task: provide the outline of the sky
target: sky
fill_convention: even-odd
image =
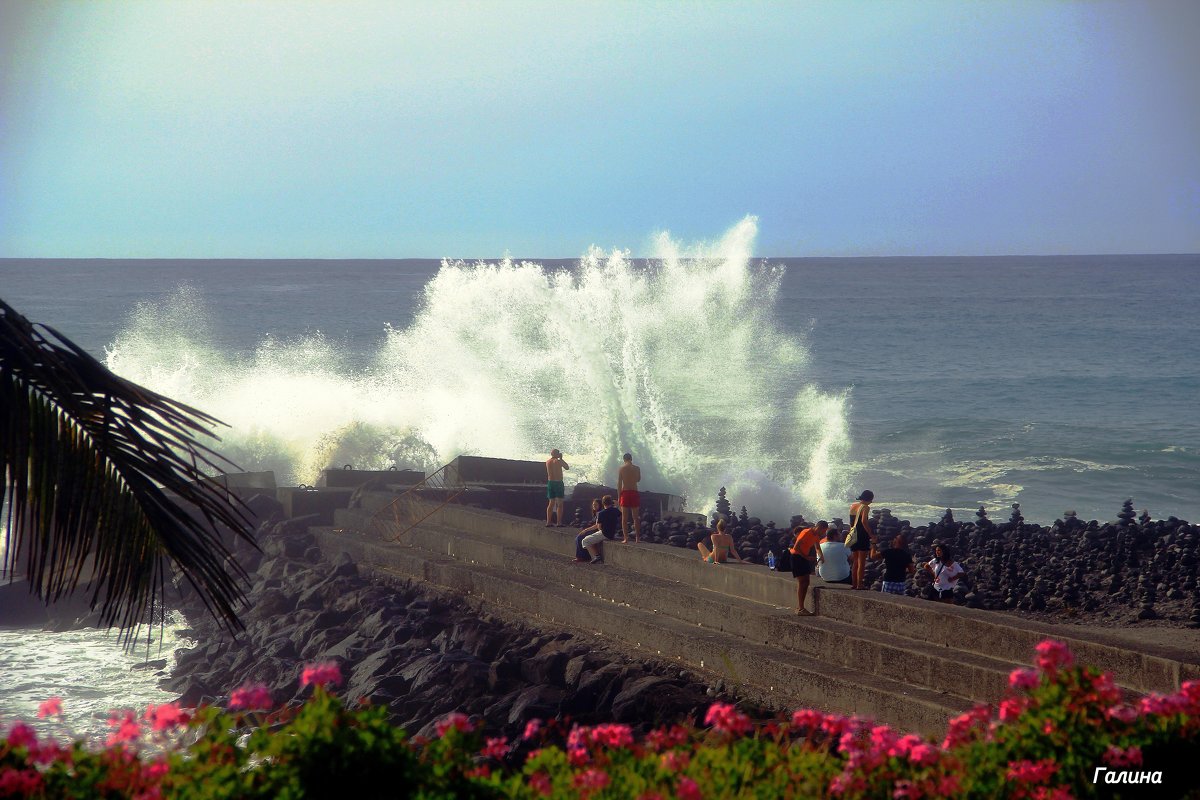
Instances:
[[[1200,252],[1200,12],[1200,2],[1174,2],[936,2],[557,2],[70,2],[0,2],[0,257],[211,258],[415,258],[578,257],[592,245],[644,255],[662,230],[683,241],[711,241],[748,214],[758,217],[757,256],[937,255]]]

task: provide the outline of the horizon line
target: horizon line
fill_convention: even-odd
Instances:
[[[189,256],[184,257],[162,256],[117,257],[107,256],[0,256],[0,262],[21,261],[259,261],[359,262],[364,261],[442,261],[487,262],[509,260],[516,262],[541,261],[580,261],[584,256],[520,256],[467,257],[461,256],[393,257],[299,257],[277,256],[265,257],[243,256],[221,256],[217,257]],[[1200,257],[1200,252],[1129,252],[1109,253],[1097,252],[1093,253],[952,254],[886,255],[795,255],[751,256],[755,260],[806,260],[829,259],[844,260],[868,258],[875,259],[941,259],[964,258],[1083,258],[1110,257]],[[638,260],[661,260],[651,256],[636,255],[629,257]],[[682,260],[696,260],[693,256]]]

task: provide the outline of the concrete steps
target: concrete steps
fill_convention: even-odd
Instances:
[[[565,564],[562,558],[536,552],[521,553],[501,547],[502,564],[484,563],[468,555],[471,547],[454,546],[455,555],[437,553],[418,547],[397,547],[364,536],[314,528],[322,548],[329,556],[345,551],[363,567],[403,577],[415,577],[518,612],[518,619],[536,618],[586,634],[599,634],[658,659],[676,661],[693,669],[714,673],[737,685],[739,694],[767,707],[786,711],[803,706],[864,715],[932,733],[943,732],[946,719],[970,705],[965,699],[848,667],[832,669],[827,661],[716,628],[677,618],[660,610],[620,600],[589,590],[593,579],[618,572],[600,566]],[[785,610],[771,610],[782,624],[796,626],[794,617]],[[511,569],[514,559],[523,563],[522,570]],[[486,550],[480,548],[473,555],[486,555]]]
[[[1008,674],[1021,663],[964,653],[895,634],[883,633],[821,616],[798,618],[793,612],[795,606],[781,607],[727,595],[607,564],[602,567],[575,564],[560,552],[513,547],[477,534],[437,527],[422,526],[405,537],[411,546],[491,566],[501,566],[521,574],[551,579],[569,568],[572,583],[601,597],[625,603],[794,654],[816,658],[833,667],[864,672],[878,678],[895,679],[954,695],[967,704],[972,698],[999,699],[1006,689]],[[759,566],[705,565],[704,570],[756,569],[768,579],[777,578]],[[612,544],[605,548],[610,551],[624,546]]]
[[[649,653],[717,673],[740,685],[742,694],[772,708],[802,705],[869,716],[909,729],[942,733],[947,719],[975,702],[995,702],[1004,692],[1011,669],[1030,664],[1036,643],[1050,637],[1067,641],[1081,661],[1112,671],[1120,684],[1133,692],[1173,692],[1181,681],[1200,678],[1200,654],[1163,647],[1131,649],[1127,643],[1097,635],[1081,636],[1068,626],[1040,625],[1000,614],[827,585],[814,577],[809,603],[818,616],[797,618],[794,579],[759,566],[703,563],[695,553],[668,546],[605,544],[606,565],[573,564],[575,529],[547,528],[532,520],[458,505],[445,506],[393,544],[362,534],[371,515],[396,495],[365,496],[363,509],[338,510],[333,527],[313,528],[327,554],[348,551],[360,565],[416,578],[475,595],[526,617],[531,615],[569,627],[602,634]],[[417,509],[422,516],[435,508]]]

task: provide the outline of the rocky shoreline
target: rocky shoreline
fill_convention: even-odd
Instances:
[[[190,633],[200,644],[178,652],[174,673],[160,682],[163,689],[179,693],[183,705],[227,702],[231,691],[248,680],[265,683],[278,703],[299,703],[309,692],[298,684],[302,665],[314,661],[336,661],[346,679],[338,692],[351,703],[367,698],[390,709],[394,721],[416,735],[430,735],[435,722],[455,710],[479,719],[488,730],[519,738],[529,718],[564,718],[584,725],[616,720],[640,729],[702,717],[714,699],[731,700],[722,681],[666,663],[636,658],[595,639],[563,630],[540,630],[502,620],[473,606],[468,600],[405,581],[363,574],[347,556],[324,562],[313,538],[295,521],[283,521],[269,499],[259,497],[251,505],[264,521],[259,527],[260,553],[243,544],[234,553],[251,575],[244,632],[235,639],[221,629],[192,596],[182,610],[194,627]]]
[[[1083,521],[1069,511],[1049,526],[1027,523],[1014,503],[1008,520],[994,523],[982,506],[971,521],[957,522],[949,509],[941,520],[920,526],[894,517],[886,507],[873,511],[874,529],[881,547],[902,533],[918,562],[931,558],[934,542],[950,545],[968,572],[955,600],[963,606],[1018,614],[1046,622],[1120,626],[1132,624],[1200,628],[1200,594],[1197,590],[1197,572],[1200,565],[1200,527],[1174,517],[1158,521],[1135,513],[1132,500],[1126,500],[1116,522]],[[740,553],[754,563],[765,564],[768,551],[775,554],[778,569],[789,570],[790,530],[812,522],[799,515],[792,517],[787,530],[749,515],[745,507],[736,515],[722,488],[710,526],[723,517]],[[643,540],[694,550],[712,528],[677,519],[660,520],[643,514]],[[920,572],[909,583],[908,595],[932,598],[931,578]],[[867,583],[878,591],[882,577],[882,562],[868,562]]]

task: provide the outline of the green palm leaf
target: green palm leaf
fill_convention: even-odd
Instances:
[[[209,429],[220,422],[208,415],[117,376],[76,345],[49,327],[32,324],[0,299],[0,500],[8,503],[4,568],[26,575],[32,592],[49,604],[81,588],[90,591],[90,607],[100,609],[102,625],[121,627],[128,636],[163,604],[168,564],[173,564],[197,592],[211,613],[231,630],[241,627],[235,608],[243,601],[244,570],[234,561],[221,533],[224,528],[253,543],[243,504],[205,476],[235,466],[198,441],[199,436],[215,437]]]

